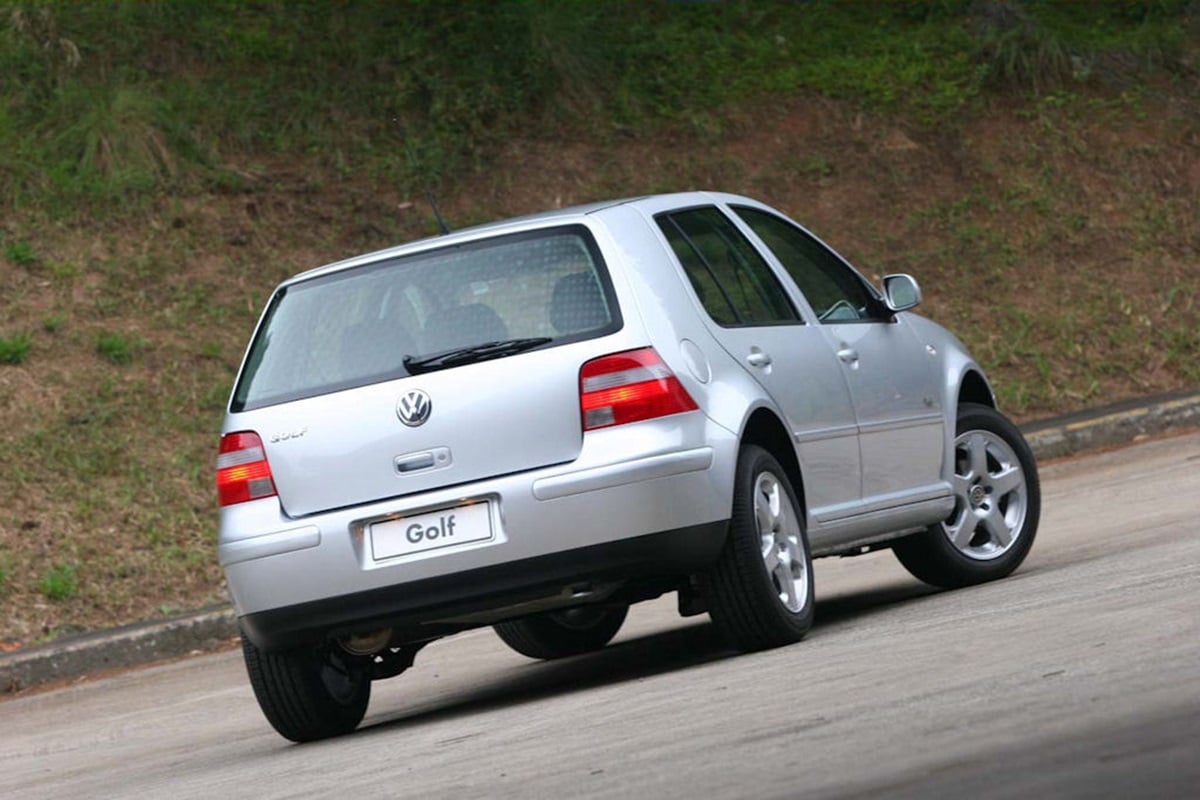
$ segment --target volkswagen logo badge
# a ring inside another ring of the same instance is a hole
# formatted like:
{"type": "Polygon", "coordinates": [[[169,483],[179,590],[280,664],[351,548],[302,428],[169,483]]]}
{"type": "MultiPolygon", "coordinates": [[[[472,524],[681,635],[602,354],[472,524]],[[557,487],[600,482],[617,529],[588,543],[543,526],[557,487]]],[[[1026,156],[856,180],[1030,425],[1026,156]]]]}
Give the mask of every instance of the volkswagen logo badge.
{"type": "Polygon", "coordinates": [[[426,423],[431,413],[432,404],[429,396],[422,390],[414,389],[401,397],[397,404],[396,411],[401,422],[410,427],[416,427],[426,423]]]}

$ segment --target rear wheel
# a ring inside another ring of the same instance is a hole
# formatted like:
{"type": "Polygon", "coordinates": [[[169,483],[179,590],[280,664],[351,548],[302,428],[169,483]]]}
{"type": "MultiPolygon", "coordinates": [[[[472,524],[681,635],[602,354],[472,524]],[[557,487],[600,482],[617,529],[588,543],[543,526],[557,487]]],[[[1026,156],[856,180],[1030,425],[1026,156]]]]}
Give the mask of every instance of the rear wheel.
{"type": "Polygon", "coordinates": [[[1007,576],[1021,564],[1032,546],[1040,515],[1040,491],[1035,460],[1022,434],[1007,418],[988,406],[964,404],[959,408],[954,453],[954,479],[955,508],[946,520],[896,543],[893,550],[907,570],[923,582],[947,588],[971,585],[1007,576]]]}
{"type": "Polygon", "coordinates": [[[811,629],[814,611],[812,566],[802,512],[786,474],[772,454],[756,446],[746,446],[739,455],[729,535],[724,548],[707,581],[709,613],[717,629],[731,646],[744,651],[760,650],[797,642],[811,629]]]}
{"type": "Polygon", "coordinates": [[[494,630],[504,643],[520,654],[537,659],[553,659],[590,652],[602,648],[616,635],[626,618],[628,605],[614,606],[584,606],[539,614],[494,625],[494,630]]]}
{"type": "Polygon", "coordinates": [[[370,694],[370,664],[368,660],[351,656],[334,647],[271,653],[260,650],[242,634],[243,654],[252,687],[259,705],[267,719],[279,734],[293,741],[306,742],[349,733],[355,729],[365,714],[370,694]]]}

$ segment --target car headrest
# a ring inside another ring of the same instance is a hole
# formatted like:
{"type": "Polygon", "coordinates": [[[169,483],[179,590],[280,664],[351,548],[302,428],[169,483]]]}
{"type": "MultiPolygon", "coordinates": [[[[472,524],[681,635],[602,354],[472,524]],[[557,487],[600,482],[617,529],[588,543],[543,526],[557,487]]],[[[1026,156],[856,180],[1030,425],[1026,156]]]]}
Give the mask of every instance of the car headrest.
{"type": "Polygon", "coordinates": [[[611,319],[602,292],[594,274],[590,271],[569,274],[557,280],[553,289],[549,312],[549,318],[552,325],[559,333],[570,333],[589,330],[606,325],[611,319]]]}

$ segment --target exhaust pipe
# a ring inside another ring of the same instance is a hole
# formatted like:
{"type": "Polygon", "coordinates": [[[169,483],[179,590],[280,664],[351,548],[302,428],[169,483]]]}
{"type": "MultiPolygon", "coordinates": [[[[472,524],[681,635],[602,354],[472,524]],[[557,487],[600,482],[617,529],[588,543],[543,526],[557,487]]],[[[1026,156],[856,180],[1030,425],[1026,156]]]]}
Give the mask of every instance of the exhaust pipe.
{"type": "Polygon", "coordinates": [[[369,656],[381,652],[391,640],[393,632],[391,628],[387,628],[363,634],[357,634],[339,640],[338,642],[342,649],[352,655],[359,656],[369,656]]]}

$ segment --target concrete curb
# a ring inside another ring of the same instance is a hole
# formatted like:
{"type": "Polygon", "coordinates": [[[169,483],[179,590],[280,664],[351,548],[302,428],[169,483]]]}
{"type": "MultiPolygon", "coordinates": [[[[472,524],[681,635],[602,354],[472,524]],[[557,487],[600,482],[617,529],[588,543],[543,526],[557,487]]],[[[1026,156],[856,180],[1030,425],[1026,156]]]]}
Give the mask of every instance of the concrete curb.
{"type": "Polygon", "coordinates": [[[1039,461],[1068,456],[1103,447],[1126,444],[1148,436],[1166,434],[1200,426],[1200,394],[1193,392],[1179,392],[1157,397],[1117,403],[1053,419],[1027,424],[1021,428],[1039,461]]]}
{"type": "MultiPolygon", "coordinates": [[[[55,681],[68,680],[105,670],[131,667],[216,648],[239,635],[233,610],[227,607],[209,609],[171,619],[147,622],[71,637],[0,656],[0,695],[55,681]]],[[[1123,402],[1054,419],[1027,424],[1022,429],[1039,461],[1058,458],[1102,447],[1126,444],[1144,437],[1200,427],[1200,392],[1182,392],[1163,396],[1123,402]]]]}
{"type": "Polygon", "coordinates": [[[238,635],[235,615],[231,607],[206,610],[169,619],[129,625],[70,637],[0,656],[0,695],[55,681],[68,680],[106,670],[126,668],[214,649],[238,635]]]}

